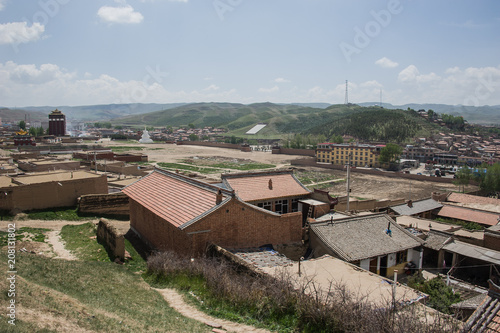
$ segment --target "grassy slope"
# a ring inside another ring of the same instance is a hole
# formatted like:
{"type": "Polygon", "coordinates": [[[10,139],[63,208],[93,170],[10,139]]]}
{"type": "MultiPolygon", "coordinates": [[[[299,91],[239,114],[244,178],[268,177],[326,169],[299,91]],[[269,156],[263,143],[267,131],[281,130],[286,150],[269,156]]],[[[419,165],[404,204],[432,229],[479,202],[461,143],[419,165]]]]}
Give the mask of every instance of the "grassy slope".
{"type": "MultiPolygon", "coordinates": [[[[127,240],[126,249],[134,259],[121,266],[110,261],[103,246],[90,237],[95,234],[93,225],[91,223],[78,226],[65,226],[62,233],[68,248],[78,248],[77,255],[85,261],[69,261],[57,259],[51,259],[32,254],[16,253],[16,267],[17,271],[16,288],[17,319],[15,328],[8,324],[3,311],[0,317],[0,332],[50,332],[73,331],[84,329],[91,331],[110,332],[210,332],[206,325],[184,318],[170,308],[164,299],[144,282],[138,273],[145,269],[145,263],[127,240]]],[[[6,251],[2,250],[0,256],[0,270],[7,272],[7,262],[6,251]]],[[[4,291],[0,296],[0,306],[5,309],[10,299],[4,291]]],[[[7,279],[0,279],[0,290],[7,290],[7,279]]]]}
{"type": "Polygon", "coordinates": [[[437,129],[434,125],[419,117],[406,111],[398,110],[381,109],[377,107],[368,107],[337,105],[333,105],[325,109],[291,105],[280,105],[269,103],[261,103],[248,105],[229,103],[198,103],[141,115],[117,119],[116,123],[129,125],[180,126],[185,126],[191,123],[198,127],[210,126],[227,128],[229,132],[226,134],[250,139],[255,138],[282,139],[291,133],[312,134],[323,134],[328,138],[334,135],[365,133],[371,133],[373,140],[382,140],[382,138],[389,137],[387,133],[396,129],[399,131],[394,141],[402,141],[416,136],[424,136],[437,129]],[[255,135],[245,135],[245,133],[256,124],[264,122],[269,125],[255,135]],[[359,129],[360,125],[367,130],[359,129]]]}

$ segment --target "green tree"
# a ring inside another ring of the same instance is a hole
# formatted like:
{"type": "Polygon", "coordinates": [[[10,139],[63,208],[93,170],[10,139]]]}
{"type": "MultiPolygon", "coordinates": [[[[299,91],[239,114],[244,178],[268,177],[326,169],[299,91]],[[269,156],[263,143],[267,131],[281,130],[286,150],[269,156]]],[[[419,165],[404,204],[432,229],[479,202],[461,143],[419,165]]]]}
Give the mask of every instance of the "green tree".
{"type": "Polygon", "coordinates": [[[459,192],[460,190],[460,186],[462,186],[462,192],[465,192],[465,188],[468,184],[469,186],[470,181],[473,177],[472,170],[468,167],[466,166],[462,168],[455,174],[456,178],[454,182],[453,183],[458,186],[459,186],[459,192]]]}
{"type": "Polygon", "coordinates": [[[480,188],[491,193],[496,193],[500,192],[500,162],[499,164],[498,162],[488,167],[487,166],[486,172],[480,181],[480,188]]]}
{"type": "Polygon", "coordinates": [[[198,141],[199,139],[199,137],[195,134],[193,133],[189,135],[189,140],[192,141],[198,141]]]}
{"type": "Polygon", "coordinates": [[[379,158],[379,162],[383,164],[387,163],[391,164],[394,163],[399,160],[399,158],[403,150],[403,148],[396,144],[388,143],[385,147],[381,149],[379,158]]]}
{"type": "Polygon", "coordinates": [[[455,293],[451,287],[446,285],[440,277],[436,277],[430,280],[426,280],[416,275],[409,278],[408,281],[408,285],[412,288],[416,289],[429,295],[429,300],[427,301],[427,305],[439,311],[447,314],[451,314],[450,307],[451,305],[460,301],[460,293],[455,293]]]}
{"type": "Polygon", "coordinates": [[[194,129],[195,127],[196,126],[192,123],[189,123],[188,126],[189,128],[194,129]]]}
{"type": "Polygon", "coordinates": [[[26,130],[26,124],[24,120],[21,120],[18,124],[19,128],[23,130],[26,130]]]}

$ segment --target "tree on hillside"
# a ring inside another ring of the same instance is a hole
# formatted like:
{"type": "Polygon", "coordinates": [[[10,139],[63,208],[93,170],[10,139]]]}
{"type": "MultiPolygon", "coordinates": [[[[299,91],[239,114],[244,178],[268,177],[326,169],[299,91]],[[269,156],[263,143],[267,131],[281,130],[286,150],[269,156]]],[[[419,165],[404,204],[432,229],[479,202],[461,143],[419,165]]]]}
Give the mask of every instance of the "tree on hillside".
{"type": "Polygon", "coordinates": [[[379,162],[383,164],[389,163],[390,164],[394,163],[394,162],[398,161],[400,156],[403,151],[402,147],[396,144],[388,143],[385,147],[381,149],[379,158],[379,162]]]}

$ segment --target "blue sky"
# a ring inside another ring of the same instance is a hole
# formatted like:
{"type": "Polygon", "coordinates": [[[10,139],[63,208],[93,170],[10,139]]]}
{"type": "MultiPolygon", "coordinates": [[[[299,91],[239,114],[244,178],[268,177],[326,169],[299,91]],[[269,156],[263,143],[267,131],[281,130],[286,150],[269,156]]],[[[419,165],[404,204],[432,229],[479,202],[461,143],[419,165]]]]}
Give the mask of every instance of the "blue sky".
{"type": "Polygon", "coordinates": [[[227,102],[250,103],[267,101],[276,103],[311,102],[344,103],[345,80],[349,80],[349,102],[379,102],[381,90],[383,102],[395,104],[418,103],[440,103],[458,105],[500,105],[500,4],[498,0],[389,1],[279,0],[0,0],[0,105],[12,107],[51,105],[78,105],[120,103],[227,102]]]}

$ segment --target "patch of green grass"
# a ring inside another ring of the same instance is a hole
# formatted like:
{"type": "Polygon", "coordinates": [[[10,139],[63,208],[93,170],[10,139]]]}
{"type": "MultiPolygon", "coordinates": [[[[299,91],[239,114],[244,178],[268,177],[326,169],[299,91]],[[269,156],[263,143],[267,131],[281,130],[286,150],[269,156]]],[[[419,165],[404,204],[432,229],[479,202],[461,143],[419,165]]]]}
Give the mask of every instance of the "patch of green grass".
{"type": "Polygon", "coordinates": [[[485,228],[479,224],[475,222],[470,222],[453,219],[439,217],[435,219],[436,221],[448,224],[456,225],[461,226],[465,229],[473,231],[484,230],[485,228]]]}
{"type": "Polygon", "coordinates": [[[125,261],[125,266],[130,270],[136,272],[142,272],[146,271],[147,265],[147,263],[136,250],[129,240],[125,239],[125,250],[130,254],[131,258],[131,259],[125,261]]]}
{"type": "MultiPolygon", "coordinates": [[[[19,254],[16,259],[18,276],[16,287],[23,291],[16,296],[16,302],[26,309],[31,309],[48,317],[52,316],[63,322],[68,322],[74,326],[62,326],[55,331],[74,330],[75,325],[82,329],[103,332],[210,332],[211,328],[199,322],[184,317],[170,307],[160,294],[148,286],[138,275],[124,267],[113,263],[57,260],[31,255],[19,254]]],[[[49,329],[41,330],[36,324],[44,325],[42,321],[33,320],[29,322],[20,322],[15,332],[53,332],[49,329]]],[[[0,293],[0,306],[5,309],[8,301],[6,293],[0,293]]],[[[2,270],[6,272],[6,257],[4,253],[0,257],[2,270]]],[[[5,317],[2,315],[0,330],[7,333],[5,317]]],[[[1,281],[2,289],[6,286],[6,282],[1,281]]],[[[25,320],[30,320],[28,316],[25,320]]]]}
{"type": "MultiPolygon", "coordinates": [[[[45,232],[50,231],[50,229],[40,228],[23,227],[18,229],[15,231],[16,237],[15,237],[17,241],[27,241],[40,242],[44,242],[46,237],[45,232]]],[[[0,247],[7,245],[8,237],[9,233],[5,232],[0,232],[0,247]]]]}
{"type": "Polygon", "coordinates": [[[66,225],[61,230],[61,237],[66,244],[66,248],[76,255],[79,259],[87,261],[96,261],[109,262],[111,261],[104,246],[103,246],[96,241],[96,226],[91,222],[79,225],[66,225]]]}
{"type": "Polygon", "coordinates": [[[260,163],[256,162],[250,162],[246,160],[239,163],[233,162],[216,162],[214,163],[210,161],[208,162],[202,159],[195,160],[191,159],[187,159],[182,161],[183,163],[197,166],[201,167],[202,166],[224,169],[231,169],[243,171],[260,169],[275,168],[276,165],[260,163]]]}
{"type": "Polygon", "coordinates": [[[211,165],[214,167],[226,169],[233,169],[243,171],[262,169],[275,168],[276,166],[277,165],[253,162],[247,163],[240,163],[242,164],[227,162],[221,162],[223,163],[218,163],[211,165]]]}
{"type": "Polygon", "coordinates": [[[221,171],[219,170],[214,168],[206,167],[201,167],[176,163],[169,163],[161,162],[157,164],[159,167],[168,169],[179,170],[183,170],[197,172],[205,174],[217,173],[221,171]]]}
{"type": "Polygon", "coordinates": [[[63,207],[59,208],[40,210],[35,210],[27,212],[28,218],[35,220],[59,220],[74,221],[87,220],[92,217],[88,217],[78,215],[76,208],[72,207],[63,207]]]}
{"type": "Polygon", "coordinates": [[[332,181],[336,179],[335,175],[331,173],[324,172],[310,171],[296,171],[294,174],[301,183],[305,185],[332,180],[332,181]]]}
{"type": "Polygon", "coordinates": [[[140,151],[144,149],[144,147],[138,146],[111,146],[111,150],[114,152],[121,152],[125,151],[136,150],[140,151]]]}

